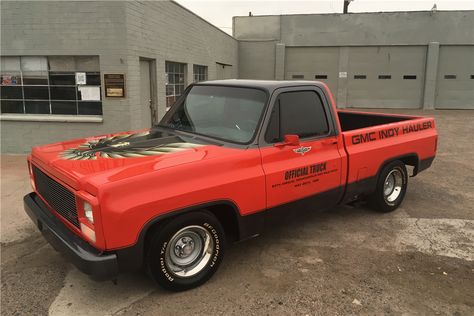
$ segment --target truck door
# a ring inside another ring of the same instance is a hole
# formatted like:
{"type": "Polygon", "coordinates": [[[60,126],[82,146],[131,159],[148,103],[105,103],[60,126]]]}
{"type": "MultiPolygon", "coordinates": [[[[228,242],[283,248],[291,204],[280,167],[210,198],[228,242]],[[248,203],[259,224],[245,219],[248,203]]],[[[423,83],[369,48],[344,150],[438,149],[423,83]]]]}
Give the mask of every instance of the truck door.
{"type": "Polygon", "coordinates": [[[266,186],[267,209],[282,206],[308,207],[313,209],[325,206],[329,207],[335,205],[339,200],[342,194],[341,173],[341,157],[338,150],[337,133],[331,110],[323,92],[318,87],[294,87],[275,92],[271,101],[272,107],[266,120],[260,142],[260,147],[263,169],[265,174],[266,186]]]}

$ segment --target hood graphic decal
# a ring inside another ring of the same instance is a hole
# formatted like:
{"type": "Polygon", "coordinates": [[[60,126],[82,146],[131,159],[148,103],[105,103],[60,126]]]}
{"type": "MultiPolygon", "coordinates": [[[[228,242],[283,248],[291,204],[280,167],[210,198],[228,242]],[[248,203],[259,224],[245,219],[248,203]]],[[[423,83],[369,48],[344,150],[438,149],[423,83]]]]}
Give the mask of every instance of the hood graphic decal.
{"type": "Polygon", "coordinates": [[[202,146],[199,144],[185,142],[180,138],[175,136],[171,137],[165,137],[151,138],[149,130],[141,133],[123,134],[92,140],[79,145],[78,147],[65,150],[60,155],[63,159],[74,160],[95,160],[99,157],[104,158],[121,158],[144,157],[158,155],[168,154],[202,146]]]}

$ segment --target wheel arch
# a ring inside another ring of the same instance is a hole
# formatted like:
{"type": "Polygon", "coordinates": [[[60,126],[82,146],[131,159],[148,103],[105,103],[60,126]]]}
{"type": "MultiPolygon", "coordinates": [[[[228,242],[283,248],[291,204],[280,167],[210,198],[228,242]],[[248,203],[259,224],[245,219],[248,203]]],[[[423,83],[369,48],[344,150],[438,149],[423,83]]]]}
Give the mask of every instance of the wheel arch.
{"type": "Polygon", "coordinates": [[[402,162],[406,165],[414,166],[412,177],[416,175],[419,169],[420,162],[416,153],[408,153],[403,155],[391,157],[383,161],[379,166],[375,175],[369,177],[356,182],[347,184],[347,187],[345,192],[343,198],[340,203],[344,204],[352,202],[356,200],[361,196],[367,196],[375,192],[377,186],[378,180],[383,169],[389,164],[394,161],[398,160],[402,162]]]}
{"type": "Polygon", "coordinates": [[[381,172],[386,166],[394,161],[398,160],[402,162],[406,165],[408,165],[414,167],[412,176],[414,176],[418,173],[419,159],[418,155],[415,153],[409,153],[400,156],[392,157],[384,161],[379,167],[376,176],[378,180],[379,177],[381,172]]]}
{"type": "Polygon", "coordinates": [[[152,219],[145,225],[140,233],[139,239],[147,240],[154,230],[158,228],[160,224],[187,213],[199,211],[205,211],[210,213],[218,219],[224,229],[225,233],[236,239],[239,239],[239,223],[238,218],[240,214],[238,207],[231,201],[225,200],[216,201],[195,205],[157,216],[152,219]]]}
{"type": "Polygon", "coordinates": [[[253,216],[242,216],[238,207],[233,201],[227,200],[219,200],[210,202],[199,204],[165,213],[152,218],[144,225],[140,232],[136,243],[132,246],[117,250],[116,253],[118,258],[119,266],[121,271],[134,271],[140,269],[143,264],[146,248],[150,238],[155,230],[159,228],[159,225],[176,217],[188,213],[198,211],[205,211],[213,214],[222,225],[227,236],[233,241],[238,241],[249,237],[258,234],[263,224],[263,216],[258,216],[258,219],[253,216]],[[257,219],[250,222],[262,223],[260,225],[252,225],[247,219],[251,217],[257,219]]]}

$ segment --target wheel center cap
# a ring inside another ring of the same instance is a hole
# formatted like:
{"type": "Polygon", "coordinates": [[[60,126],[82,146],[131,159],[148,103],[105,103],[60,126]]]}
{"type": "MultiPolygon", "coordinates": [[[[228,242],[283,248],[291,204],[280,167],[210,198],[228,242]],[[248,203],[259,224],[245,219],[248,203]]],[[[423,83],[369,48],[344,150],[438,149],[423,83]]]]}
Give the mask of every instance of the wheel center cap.
{"type": "Polygon", "coordinates": [[[174,251],[176,256],[180,258],[185,258],[187,257],[193,252],[194,248],[194,242],[192,238],[188,237],[184,237],[182,238],[176,242],[176,245],[174,251]]]}

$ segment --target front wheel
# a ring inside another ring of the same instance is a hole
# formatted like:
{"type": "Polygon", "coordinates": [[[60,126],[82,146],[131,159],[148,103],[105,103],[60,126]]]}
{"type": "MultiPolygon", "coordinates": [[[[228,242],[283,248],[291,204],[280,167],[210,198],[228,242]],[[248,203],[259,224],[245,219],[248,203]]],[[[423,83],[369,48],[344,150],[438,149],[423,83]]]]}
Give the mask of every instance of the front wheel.
{"type": "Polygon", "coordinates": [[[225,242],[223,229],[218,220],[210,213],[203,211],[185,214],[172,219],[157,227],[149,245],[147,259],[148,270],[155,281],[164,288],[174,291],[182,291],[196,287],[204,283],[214,274],[223,258],[225,242]]]}
{"type": "Polygon", "coordinates": [[[398,160],[390,163],[382,169],[379,175],[375,192],[369,197],[369,205],[378,212],[391,212],[398,208],[405,196],[407,188],[408,174],[404,163],[398,160]]]}

